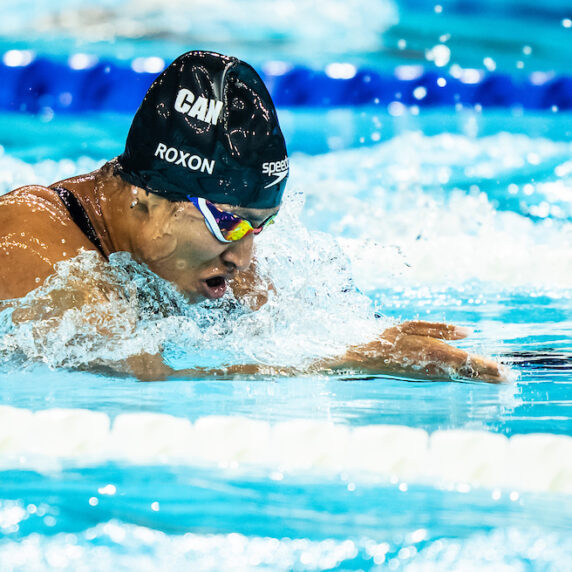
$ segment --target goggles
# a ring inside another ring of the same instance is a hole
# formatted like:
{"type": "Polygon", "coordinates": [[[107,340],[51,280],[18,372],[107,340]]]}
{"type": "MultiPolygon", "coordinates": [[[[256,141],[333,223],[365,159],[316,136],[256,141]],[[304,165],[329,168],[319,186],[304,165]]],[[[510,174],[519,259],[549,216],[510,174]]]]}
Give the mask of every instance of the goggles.
{"type": "Polygon", "coordinates": [[[209,201],[203,198],[187,196],[188,200],[195,206],[204,217],[206,225],[210,231],[220,242],[229,243],[240,240],[251,233],[255,235],[259,234],[262,230],[274,222],[277,213],[270,216],[259,226],[255,227],[247,220],[232,213],[220,209],[209,201]]]}

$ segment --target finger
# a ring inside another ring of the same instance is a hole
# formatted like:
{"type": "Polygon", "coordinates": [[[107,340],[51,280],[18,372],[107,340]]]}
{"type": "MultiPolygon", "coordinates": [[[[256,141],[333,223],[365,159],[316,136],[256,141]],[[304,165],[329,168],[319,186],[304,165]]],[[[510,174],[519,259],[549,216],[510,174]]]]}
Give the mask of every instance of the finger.
{"type": "Polygon", "coordinates": [[[475,355],[471,355],[460,349],[449,345],[443,341],[425,336],[407,336],[400,337],[393,347],[392,353],[398,360],[429,364],[433,368],[441,369],[444,373],[449,371],[449,375],[454,374],[465,378],[478,380],[491,383],[500,383],[508,381],[507,370],[493,360],[475,355]]]}
{"type": "Polygon", "coordinates": [[[477,379],[490,383],[503,383],[508,381],[508,369],[493,360],[474,355],[470,355],[463,366],[459,369],[459,373],[466,377],[477,379]]]}
{"type": "Polygon", "coordinates": [[[471,334],[473,330],[470,328],[441,323],[421,321],[405,322],[398,327],[402,334],[426,336],[438,339],[449,340],[455,340],[462,339],[471,334]]]}

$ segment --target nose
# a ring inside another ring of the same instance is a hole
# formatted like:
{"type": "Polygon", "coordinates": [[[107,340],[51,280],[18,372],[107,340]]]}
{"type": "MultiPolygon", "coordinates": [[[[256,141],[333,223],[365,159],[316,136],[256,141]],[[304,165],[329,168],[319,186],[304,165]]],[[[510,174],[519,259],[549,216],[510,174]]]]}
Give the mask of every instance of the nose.
{"type": "Polygon", "coordinates": [[[222,261],[227,265],[242,271],[247,269],[249,266],[252,258],[253,244],[253,235],[250,234],[239,240],[230,244],[221,255],[222,261]]]}

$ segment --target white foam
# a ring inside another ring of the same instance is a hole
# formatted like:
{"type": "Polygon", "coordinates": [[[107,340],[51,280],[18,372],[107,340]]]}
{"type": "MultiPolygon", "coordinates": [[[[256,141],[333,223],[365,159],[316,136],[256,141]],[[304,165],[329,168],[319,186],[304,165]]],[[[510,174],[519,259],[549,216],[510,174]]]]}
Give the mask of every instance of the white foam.
{"type": "Polygon", "coordinates": [[[332,152],[319,156],[296,155],[292,160],[291,184],[303,189],[307,196],[307,208],[303,216],[307,224],[342,238],[341,243],[352,261],[356,283],[365,291],[396,285],[458,285],[477,280],[509,287],[531,286],[567,289],[572,280],[572,263],[568,251],[572,235],[572,179],[569,166],[572,144],[506,133],[479,138],[450,134],[431,136],[409,131],[373,147],[332,152]]]}
{"type": "MultiPolygon", "coordinates": [[[[369,539],[351,540],[261,537],[236,533],[224,534],[166,534],[161,530],[110,520],[81,532],[44,535],[32,534],[16,541],[5,539],[0,546],[0,556],[3,572],[29,571],[36,572],[56,569],[67,571],[100,571],[104,570],[154,572],[159,569],[174,570],[192,570],[196,572],[210,572],[224,570],[249,571],[258,570],[287,571],[298,570],[324,570],[368,558],[375,549],[379,554],[385,545],[369,539]]],[[[4,517],[9,531],[9,523],[28,516],[25,509],[15,505],[3,509],[0,503],[0,518],[4,517]]]]}
{"type": "Polygon", "coordinates": [[[90,464],[112,461],[134,464],[211,464],[228,467],[263,468],[276,473],[308,471],[351,474],[353,478],[373,476],[408,482],[428,483],[440,486],[468,486],[572,494],[572,437],[547,434],[516,435],[511,437],[485,431],[441,430],[429,435],[425,430],[396,425],[374,425],[354,428],[325,421],[295,419],[274,424],[236,416],[210,416],[199,418],[192,425],[189,420],[164,414],[136,413],[118,415],[112,425],[106,414],[85,410],[52,409],[35,412],[2,405],[0,409],[0,451],[3,467],[35,467],[52,469],[65,463],[90,464]]]}
{"type": "Polygon", "coordinates": [[[102,264],[95,252],[85,252],[72,260],[59,263],[54,274],[40,287],[14,304],[26,312],[33,310],[34,319],[15,324],[7,316],[0,324],[0,352],[8,363],[12,357],[24,355],[29,361],[41,361],[53,367],[78,367],[102,362],[115,362],[142,351],[157,353],[165,345],[174,349],[177,368],[220,368],[230,364],[255,363],[272,367],[298,367],[303,369],[318,359],[343,355],[348,346],[372,341],[388,323],[374,318],[370,299],[353,287],[349,263],[340,246],[324,233],[311,233],[301,225],[298,216],[304,200],[293,192],[286,198],[279,221],[258,239],[256,255],[262,280],[274,285],[268,301],[260,310],[253,312],[236,302],[230,292],[221,300],[191,306],[174,287],[134,261],[126,252],[111,255],[109,264],[102,264]],[[61,290],[84,289],[91,282],[97,292],[99,283],[108,283],[111,288],[105,298],[86,300],[80,309],[74,307],[53,312],[53,295],[61,290]]]}

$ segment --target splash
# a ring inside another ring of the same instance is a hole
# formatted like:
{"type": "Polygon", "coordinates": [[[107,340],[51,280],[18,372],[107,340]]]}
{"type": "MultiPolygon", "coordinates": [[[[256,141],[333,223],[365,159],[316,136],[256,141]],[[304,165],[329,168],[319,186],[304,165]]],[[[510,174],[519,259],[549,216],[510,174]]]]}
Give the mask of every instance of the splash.
{"type": "Polygon", "coordinates": [[[414,285],[458,287],[477,281],[510,288],[545,287],[567,289],[572,281],[572,262],[568,253],[572,232],[572,169],[570,159],[572,148],[571,144],[506,133],[475,139],[460,135],[446,134],[431,137],[417,133],[405,133],[375,147],[333,152],[318,157],[298,156],[293,159],[292,183],[303,185],[308,195],[308,207],[302,219],[310,226],[343,237],[344,250],[353,262],[359,287],[370,292],[377,288],[414,285]]]}
{"type": "MultiPolygon", "coordinates": [[[[412,304],[442,308],[438,319],[446,319],[458,305],[475,305],[477,301],[506,299],[505,293],[519,292],[520,299],[549,292],[552,299],[567,300],[572,271],[568,249],[572,232],[572,205],[568,190],[572,185],[571,144],[505,133],[479,139],[450,134],[431,137],[416,133],[406,133],[379,145],[316,156],[294,155],[291,189],[277,222],[257,239],[257,258],[263,280],[275,285],[267,304],[254,313],[228,295],[220,301],[190,306],[174,288],[123,254],[112,255],[109,265],[101,266],[92,252],[60,265],[56,273],[45,285],[2,313],[0,349],[5,363],[18,364],[38,360],[54,367],[82,367],[99,362],[120,360],[143,351],[150,353],[161,351],[172,367],[216,368],[242,363],[303,368],[316,359],[342,354],[349,345],[368,342],[388,324],[374,319],[370,296],[389,307],[390,313],[412,304]],[[74,306],[71,286],[90,282],[105,294],[74,306]],[[68,307],[59,317],[50,312],[55,298],[70,298],[68,307]],[[12,323],[10,316],[21,317],[41,306],[48,309],[31,320],[12,323]]],[[[89,159],[28,164],[3,155],[0,172],[32,174],[32,180],[56,180],[98,163],[89,159]]],[[[4,180],[4,191],[16,181],[4,180]]],[[[493,343],[483,353],[494,353],[493,343]]]]}
{"type": "Polygon", "coordinates": [[[114,253],[108,263],[102,263],[95,252],[84,252],[74,259],[59,263],[54,274],[40,287],[21,299],[13,302],[2,312],[0,350],[4,363],[43,362],[52,367],[80,367],[118,361],[142,352],[155,353],[163,352],[167,360],[176,367],[194,367],[217,368],[232,364],[255,363],[273,366],[305,367],[316,359],[343,354],[347,346],[370,340],[382,331],[382,321],[374,317],[370,300],[353,286],[349,262],[337,242],[329,235],[308,231],[298,222],[303,200],[302,195],[290,194],[283,207],[279,221],[257,240],[257,258],[262,280],[273,285],[268,302],[256,312],[239,303],[230,292],[220,300],[191,305],[176,288],[133,260],[128,253],[114,253]]]}

